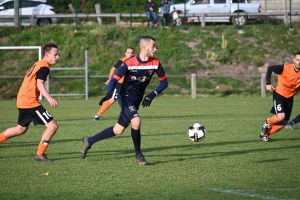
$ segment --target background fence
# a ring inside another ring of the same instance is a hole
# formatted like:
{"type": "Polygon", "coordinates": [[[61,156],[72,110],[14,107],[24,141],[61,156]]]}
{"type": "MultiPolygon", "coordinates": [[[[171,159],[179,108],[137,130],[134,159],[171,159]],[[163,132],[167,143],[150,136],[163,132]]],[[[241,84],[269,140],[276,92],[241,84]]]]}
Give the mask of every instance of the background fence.
{"type": "MultiPolygon", "coordinates": [[[[35,25],[34,23],[36,19],[43,18],[49,18],[54,17],[60,19],[60,23],[69,20],[68,23],[72,23],[73,18],[76,23],[80,24],[79,18],[83,20],[97,19],[99,25],[102,25],[102,18],[115,18],[116,25],[121,25],[122,21],[128,24],[129,18],[137,19],[142,18],[144,22],[146,17],[145,12],[137,13],[131,13],[128,5],[128,11],[120,13],[109,13],[104,10],[106,10],[104,6],[102,7],[102,11],[99,3],[96,3],[93,10],[85,8],[85,6],[79,6],[79,8],[74,8],[72,4],[68,4],[69,10],[61,10],[55,15],[22,15],[22,18],[31,18],[31,25],[35,25]]],[[[291,22],[300,21],[300,0],[251,0],[248,2],[256,2],[261,4],[262,12],[260,13],[246,14],[252,16],[259,16],[266,21],[266,18],[273,18],[283,20],[284,23],[287,24],[291,22]],[[289,18],[289,13],[291,13],[291,18],[289,18]]],[[[222,16],[235,16],[236,14],[221,13],[217,14],[206,14],[202,15],[198,14],[188,13],[185,15],[188,17],[195,17],[204,18],[202,21],[202,26],[205,27],[205,21],[205,17],[222,16]]],[[[0,19],[13,19],[15,16],[0,16],[0,19]]],[[[142,2],[139,10],[143,11],[142,2]]],[[[157,16],[161,17],[160,12],[157,16]]],[[[60,9],[54,8],[58,11],[60,9]]],[[[110,23],[114,23],[111,20],[110,23]]],[[[183,15],[180,16],[183,17],[183,15]]]]}
{"type": "MultiPolygon", "coordinates": [[[[174,85],[179,81],[185,81],[187,85],[190,83],[190,87],[183,88],[183,94],[191,94],[191,98],[196,98],[201,92],[208,91],[213,93],[233,91],[233,92],[244,87],[244,88],[253,87],[253,90],[260,90],[261,97],[266,97],[266,92],[265,88],[266,78],[265,74],[257,75],[203,75],[189,74],[187,75],[169,75],[168,78],[170,85],[171,90],[174,85]],[[210,82],[217,82],[219,85],[215,88],[207,87],[207,85],[210,85],[210,82]],[[228,88],[222,89],[222,85],[226,87],[229,82],[231,86],[232,84],[236,88],[228,88]]],[[[60,97],[69,96],[84,96],[86,100],[88,100],[89,86],[89,79],[95,79],[93,78],[103,79],[107,79],[107,75],[94,75],[89,74],[88,67],[88,52],[86,49],[84,53],[85,54],[84,67],[72,67],[54,68],[50,68],[51,71],[77,71],[78,75],[52,75],[50,72],[48,79],[45,83],[46,88],[52,96],[60,97]],[[52,83],[57,80],[61,80],[62,79],[69,79],[70,81],[76,79],[80,79],[84,80],[83,92],[73,91],[68,91],[68,93],[53,93],[51,92],[54,87],[57,87],[57,85],[52,83]]],[[[39,53],[39,59],[41,59],[41,46],[27,46],[11,47],[7,47],[0,47],[0,49],[4,50],[17,49],[38,49],[39,53]]],[[[24,77],[22,76],[11,76],[8,75],[4,76],[0,76],[0,80],[11,79],[19,79],[24,77]]]]}

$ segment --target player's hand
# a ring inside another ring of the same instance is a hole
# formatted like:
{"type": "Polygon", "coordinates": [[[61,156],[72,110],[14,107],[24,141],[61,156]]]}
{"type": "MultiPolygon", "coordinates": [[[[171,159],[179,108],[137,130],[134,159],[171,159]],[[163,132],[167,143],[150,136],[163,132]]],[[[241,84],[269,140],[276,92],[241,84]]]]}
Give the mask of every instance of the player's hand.
{"type": "Polygon", "coordinates": [[[276,89],[270,84],[271,85],[266,85],[266,90],[270,91],[271,92],[276,89]]]}
{"type": "Polygon", "coordinates": [[[52,98],[49,98],[48,101],[50,104],[50,105],[52,108],[56,108],[58,104],[56,100],[52,98]]]}
{"type": "Polygon", "coordinates": [[[111,98],[111,94],[109,93],[108,93],[100,100],[99,105],[102,105],[104,102],[105,101],[109,100],[111,98]]]}
{"type": "Polygon", "coordinates": [[[110,79],[108,79],[105,83],[105,85],[108,85],[110,81],[110,79]]]}
{"type": "Polygon", "coordinates": [[[152,100],[156,97],[156,94],[153,90],[152,92],[145,96],[144,100],[142,101],[142,105],[143,107],[147,107],[151,105],[152,100]]]}

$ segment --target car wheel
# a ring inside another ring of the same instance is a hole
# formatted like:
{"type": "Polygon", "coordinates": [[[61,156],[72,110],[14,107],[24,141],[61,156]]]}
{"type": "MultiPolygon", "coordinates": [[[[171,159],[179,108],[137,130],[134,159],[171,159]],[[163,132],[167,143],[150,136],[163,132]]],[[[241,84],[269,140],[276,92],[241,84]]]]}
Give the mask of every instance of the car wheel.
{"type": "MultiPolygon", "coordinates": [[[[242,26],[247,24],[248,20],[247,16],[246,15],[242,15],[240,16],[239,17],[239,18],[235,16],[233,17],[232,18],[232,24],[234,25],[238,25],[238,24],[242,26]]],[[[240,12],[243,13],[245,12],[240,12]]]]}
{"type": "Polygon", "coordinates": [[[39,26],[44,26],[52,24],[51,23],[51,19],[45,19],[41,18],[43,19],[38,19],[37,24],[39,26]]]}

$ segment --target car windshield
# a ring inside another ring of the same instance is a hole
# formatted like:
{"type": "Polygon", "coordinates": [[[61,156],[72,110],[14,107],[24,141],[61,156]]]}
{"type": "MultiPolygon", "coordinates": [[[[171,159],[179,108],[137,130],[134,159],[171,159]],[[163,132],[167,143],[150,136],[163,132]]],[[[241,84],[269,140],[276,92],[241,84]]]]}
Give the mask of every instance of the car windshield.
{"type": "Polygon", "coordinates": [[[209,4],[210,2],[210,0],[195,0],[197,1],[193,1],[192,0],[191,5],[206,4],[209,4]]]}
{"type": "Polygon", "coordinates": [[[247,3],[247,1],[245,0],[232,0],[232,3],[247,3]]]}

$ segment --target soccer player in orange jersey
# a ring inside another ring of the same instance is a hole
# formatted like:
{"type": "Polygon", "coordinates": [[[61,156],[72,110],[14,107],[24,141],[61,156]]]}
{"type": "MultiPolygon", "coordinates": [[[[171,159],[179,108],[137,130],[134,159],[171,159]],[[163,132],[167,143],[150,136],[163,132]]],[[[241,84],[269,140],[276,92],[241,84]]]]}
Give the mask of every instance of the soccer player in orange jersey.
{"type": "Polygon", "coordinates": [[[32,122],[36,125],[40,124],[46,126],[46,129],[42,135],[34,160],[38,161],[51,162],[51,160],[47,158],[45,152],[51,139],[56,132],[58,128],[57,123],[47,110],[42,106],[39,99],[41,93],[47,100],[52,108],[56,108],[58,104],[56,100],[52,98],[46,89],[44,84],[50,71],[50,66],[56,63],[59,58],[58,53],[58,45],[50,43],[43,47],[44,58],[33,65],[26,73],[22,84],[19,90],[17,97],[17,105],[19,113],[18,120],[18,125],[14,127],[9,128],[0,134],[0,143],[4,142],[12,137],[21,135],[25,133],[28,129],[30,123],[32,122]]]}
{"type": "MultiPolygon", "coordinates": [[[[114,89],[112,97],[107,101],[103,102],[102,106],[99,101],[99,105],[101,105],[101,107],[94,117],[94,120],[99,120],[100,118],[107,109],[117,100],[117,96],[119,92],[120,87],[124,79],[125,78],[121,78],[116,85],[114,89]]],[[[125,51],[125,57],[122,58],[118,60],[116,64],[111,68],[108,79],[105,83],[107,85],[108,85],[116,70],[121,66],[123,62],[134,55],[134,49],[130,47],[127,47],[125,51]]]]}
{"type": "Polygon", "coordinates": [[[293,106],[293,98],[298,92],[300,88],[300,52],[296,52],[292,62],[294,63],[290,64],[277,65],[268,67],[266,78],[266,89],[270,91],[274,90],[273,95],[273,106],[270,112],[274,114],[272,117],[266,119],[263,125],[262,130],[260,137],[263,141],[267,142],[271,141],[270,140],[269,136],[279,131],[286,126],[290,118],[293,106]],[[275,89],[271,83],[271,76],[272,72],[278,75],[278,83],[275,89]]]}

